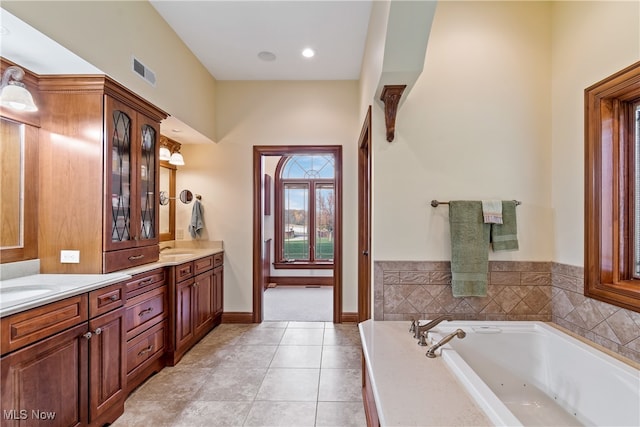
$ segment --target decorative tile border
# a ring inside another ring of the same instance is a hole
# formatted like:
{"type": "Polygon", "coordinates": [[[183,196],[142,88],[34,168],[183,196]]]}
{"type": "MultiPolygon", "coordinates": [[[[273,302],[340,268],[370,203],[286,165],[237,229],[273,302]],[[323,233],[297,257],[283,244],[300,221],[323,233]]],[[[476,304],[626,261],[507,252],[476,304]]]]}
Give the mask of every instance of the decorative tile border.
{"type": "Polygon", "coordinates": [[[492,261],[489,265],[487,297],[454,298],[451,293],[451,280],[450,263],[441,261],[375,261],[374,266],[374,319],[379,320],[407,320],[411,318],[433,318],[440,315],[449,314],[460,320],[525,320],[552,321],[565,328],[630,359],[640,362],[640,314],[583,296],[584,268],[548,262],[492,261]]]}

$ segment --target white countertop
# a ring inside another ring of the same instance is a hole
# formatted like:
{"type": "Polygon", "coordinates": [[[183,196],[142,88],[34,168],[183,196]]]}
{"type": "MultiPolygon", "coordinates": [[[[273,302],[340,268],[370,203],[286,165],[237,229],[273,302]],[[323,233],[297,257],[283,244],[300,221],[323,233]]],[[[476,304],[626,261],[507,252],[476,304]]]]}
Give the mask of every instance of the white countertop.
{"type": "Polygon", "coordinates": [[[427,348],[417,345],[417,341],[409,331],[410,322],[368,320],[359,325],[365,360],[371,383],[381,426],[488,426],[492,424],[484,413],[476,404],[439,355],[434,359],[430,359],[425,356],[427,348]]]}
{"type": "Polygon", "coordinates": [[[121,281],[130,279],[133,275],[143,273],[158,268],[177,265],[224,251],[221,245],[208,248],[174,248],[161,252],[159,261],[113,273],[105,274],[36,274],[0,281],[0,317],[20,312],[104,287],[121,281]]]}

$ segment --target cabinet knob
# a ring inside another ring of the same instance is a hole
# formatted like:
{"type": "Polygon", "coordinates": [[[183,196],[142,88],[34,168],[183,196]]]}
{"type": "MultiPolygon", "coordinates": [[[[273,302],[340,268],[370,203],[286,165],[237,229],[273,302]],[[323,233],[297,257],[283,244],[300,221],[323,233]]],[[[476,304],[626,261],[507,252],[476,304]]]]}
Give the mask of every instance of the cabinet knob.
{"type": "Polygon", "coordinates": [[[118,296],[114,294],[114,295],[109,296],[109,298],[111,301],[115,301],[118,300],[118,296]]]}
{"type": "Polygon", "coordinates": [[[82,335],[85,339],[89,340],[90,338],[91,340],[92,334],[91,332],[90,332],[88,332],[82,335]]]}
{"type": "Polygon", "coordinates": [[[94,332],[95,335],[100,335],[102,332],[101,328],[97,328],[94,332]]]}

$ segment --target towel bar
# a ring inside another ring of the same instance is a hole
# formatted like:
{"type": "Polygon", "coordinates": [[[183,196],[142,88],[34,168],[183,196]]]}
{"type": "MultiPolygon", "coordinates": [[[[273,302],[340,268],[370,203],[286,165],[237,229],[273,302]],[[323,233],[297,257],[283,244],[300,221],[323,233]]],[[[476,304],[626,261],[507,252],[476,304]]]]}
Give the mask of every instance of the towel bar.
{"type": "MultiPolygon", "coordinates": [[[[432,200],[431,202],[431,206],[434,207],[438,207],[439,204],[444,204],[448,205],[450,202],[439,201],[437,200],[432,200]]],[[[523,204],[521,203],[523,202],[516,200],[512,200],[514,201],[516,206],[523,204]]]]}

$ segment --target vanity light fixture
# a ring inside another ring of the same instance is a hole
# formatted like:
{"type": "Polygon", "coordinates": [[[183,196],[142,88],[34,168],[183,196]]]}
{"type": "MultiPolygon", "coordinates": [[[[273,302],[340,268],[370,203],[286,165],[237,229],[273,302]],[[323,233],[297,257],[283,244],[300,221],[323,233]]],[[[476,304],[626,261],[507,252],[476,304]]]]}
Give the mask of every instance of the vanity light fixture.
{"type": "Polygon", "coordinates": [[[170,149],[164,146],[161,146],[159,150],[159,159],[163,161],[169,161],[171,158],[171,154],[170,149]]]}
{"type": "Polygon", "coordinates": [[[32,112],[39,110],[34,102],[31,94],[26,87],[21,81],[25,74],[23,69],[15,65],[7,68],[3,74],[0,86],[0,105],[19,111],[32,112]]]}
{"type": "Polygon", "coordinates": [[[180,166],[185,165],[184,159],[182,155],[177,150],[176,152],[172,153],[170,157],[169,163],[173,165],[180,166]]]}

